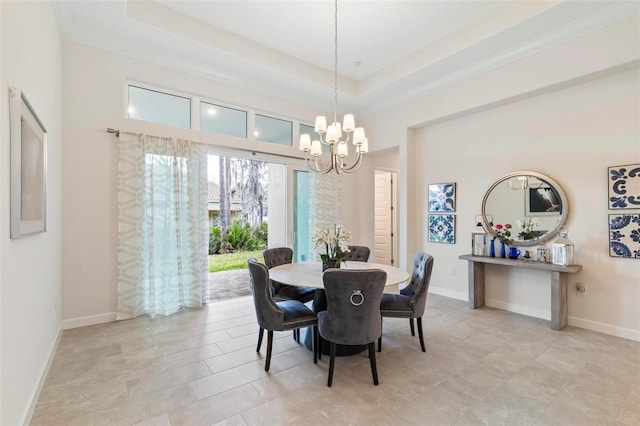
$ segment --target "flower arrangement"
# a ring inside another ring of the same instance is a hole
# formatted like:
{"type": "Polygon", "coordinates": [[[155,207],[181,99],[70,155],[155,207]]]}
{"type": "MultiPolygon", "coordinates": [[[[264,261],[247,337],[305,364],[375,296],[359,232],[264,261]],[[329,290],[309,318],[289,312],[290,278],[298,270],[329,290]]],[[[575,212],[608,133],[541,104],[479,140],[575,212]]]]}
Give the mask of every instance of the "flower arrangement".
{"type": "Polygon", "coordinates": [[[516,220],[516,224],[522,231],[517,235],[524,240],[529,240],[533,239],[536,235],[534,229],[539,223],[538,218],[529,218],[527,221],[526,217],[524,220],[516,220]]]}
{"type": "Polygon", "coordinates": [[[496,224],[494,228],[495,232],[495,235],[494,240],[497,238],[500,242],[505,243],[509,243],[510,239],[511,233],[510,229],[512,228],[512,224],[506,224],[504,225],[500,224],[496,224]]]}
{"type": "Polygon", "coordinates": [[[351,237],[351,233],[343,229],[342,225],[335,225],[333,231],[322,229],[318,229],[314,232],[313,237],[316,249],[320,245],[324,244],[325,248],[325,253],[319,253],[323,262],[341,262],[348,251],[349,253],[348,243],[351,237]]]}

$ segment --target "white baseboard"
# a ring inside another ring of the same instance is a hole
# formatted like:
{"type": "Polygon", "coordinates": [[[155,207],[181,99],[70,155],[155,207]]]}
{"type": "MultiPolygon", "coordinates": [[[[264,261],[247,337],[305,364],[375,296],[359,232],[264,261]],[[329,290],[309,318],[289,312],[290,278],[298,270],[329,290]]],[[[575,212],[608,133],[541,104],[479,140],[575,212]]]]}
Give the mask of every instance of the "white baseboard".
{"type": "Polygon", "coordinates": [[[112,322],[116,320],[116,314],[117,313],[113,312],[106,313],[82,317],[67,319],[62,321],[62,329],[64,330],[93,325],[105,323],[112,322]]]}
{"type": "Polygon", "coordinates": [[[640,342],[640,330],[636,330],[615,326],[608,324],[584,319],[571,316],[568,316],[568,325],[602,333],[640,342]]]}
{"type": "Polygon", "coordinates": [[[467,292],[462,292],[445,289],[437,287],[429,287],[428,292],[434,294],[455,299],[459,300],[468,301],[468,296],[467,292]]]}
{"type": "Polygon", "coordinates": [[[43,367],[42,371],[40,373],[40,377],[34,391],[29,408],[25,416],[24,420],[23,425],[29,425],[36,407],[38,400],[44,384],[47,377],[58,347],[63,330],[61,324],[58,327],[56,340],[50,351],[47,361],[43,367]]]}
{"type": "MultiPolygon", "coordinates": [[[[640,341],[640,330],[635,330],[594,321],[571,316],[568,316],[567,321],[569,325],[597,332],[636,341],[640,341]]],[[[521,305],[509,303],[500,300],[490,299],[485,299],[486,306],[494,307],[499,309],[547,320],[550,320],[550,312],[548,312],[521,305]]],[[[429,293],[435,294],[455,299],[467,301],[469,295],[465,292],[454,291],[437,287],[429,287],[429,293]]]]}
{"type": "Polygon", "coordinates": [[[530,307],[512,303],[505,302],[501,300],[491,299],[486,298],[485,301],[485,305],[487,306],[496,308],[524,315],[551,321],[551,313],[548,311],[541,310],[530,307]]]}

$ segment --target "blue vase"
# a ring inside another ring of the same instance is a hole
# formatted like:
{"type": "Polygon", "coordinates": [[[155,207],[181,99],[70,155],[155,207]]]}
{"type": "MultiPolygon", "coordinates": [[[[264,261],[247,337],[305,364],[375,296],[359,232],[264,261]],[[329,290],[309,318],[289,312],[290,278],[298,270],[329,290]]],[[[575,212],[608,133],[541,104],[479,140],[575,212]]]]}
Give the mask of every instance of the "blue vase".
{"type": "Polygon", "coordinates": [[[495,257],[495,241],[493,238],[490,242],[490,254],[489,252],[490,257],[495,257]]]}
{"type": "Polygon", "coordinates": [[[501,244],[500,251],[500,257],[502,258],[506,258],[506,245],[503,241],[501,244]]]}

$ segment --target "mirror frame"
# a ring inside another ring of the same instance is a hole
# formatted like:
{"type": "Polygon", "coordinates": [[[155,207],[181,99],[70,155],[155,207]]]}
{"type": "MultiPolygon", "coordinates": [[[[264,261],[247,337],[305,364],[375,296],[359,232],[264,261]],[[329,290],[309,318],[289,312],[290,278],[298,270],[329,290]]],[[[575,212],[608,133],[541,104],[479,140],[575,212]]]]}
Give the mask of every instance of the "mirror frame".
{"type": "Polygon", "coordinates": [[[543,174],[532,171],[516,171],[500,177],[486,192],[483,199],[481,209],[482,215],[483,227],[489,236],[494,237],[495,232],[487,217],[492,215],[487,215],[486,208],[487,200],[493,189],[502,183],[514,177],[524,175],[535,177],[546,182],[555,189],[560,197],[562,205],[562,211],[558,222],[556,226],[545,234],[533,240],[510,240],[508,245],[525,246],[535,246],[543,243],[555,237],[568,218],[569,206],[567,197],[561,186],[553,179],[543,174]]]}

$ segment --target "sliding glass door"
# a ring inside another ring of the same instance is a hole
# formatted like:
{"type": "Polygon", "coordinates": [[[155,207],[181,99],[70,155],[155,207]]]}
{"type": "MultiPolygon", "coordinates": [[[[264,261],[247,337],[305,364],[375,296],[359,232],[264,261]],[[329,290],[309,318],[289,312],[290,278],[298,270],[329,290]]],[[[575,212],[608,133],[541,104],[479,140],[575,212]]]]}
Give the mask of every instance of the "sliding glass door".
{"type": "MultiPolygon", "coordinates": [[[[297,160],[283,159],[272,156],[248,155],[244,152],[223,151],[211,148],[209,160],[209,224],[215,228],[212,233],[218,233],[227,228],[239,233],[242,229],[249,230],[254,238],[259,238],[263,232],[265,239],[260,247],[292,247],[294,251],[294,261],[307,261],[313,258],[312,232],[310,228],[310,211],[312,204],[309,199],[309,174],[297,160]]],[[[251,241],[247,241],[247,247],[235,247],[239,241],[215,241],[210,248],[210,255],[228,251],[235,252],[240,250],[255,251],[257,246],[251,241]]]]}
{"type": "Polygon", "coordinates": [[[313,260],[312,246],[313,242],[311,240],[312,236],[310,226],[310,211],[311,205],[309,198],[309,172],[300,170],[293,170],[293,179],[294,183],[293,198],[293,239],[294,261],[300,262],[313,260]]]}

